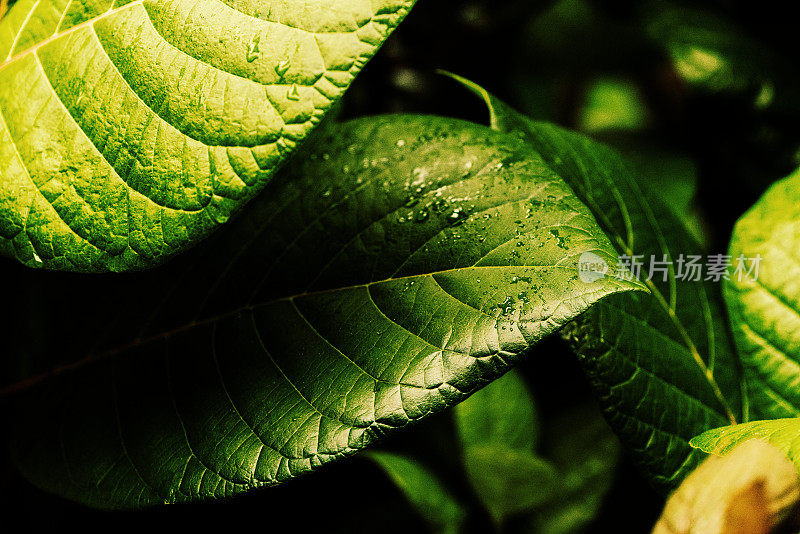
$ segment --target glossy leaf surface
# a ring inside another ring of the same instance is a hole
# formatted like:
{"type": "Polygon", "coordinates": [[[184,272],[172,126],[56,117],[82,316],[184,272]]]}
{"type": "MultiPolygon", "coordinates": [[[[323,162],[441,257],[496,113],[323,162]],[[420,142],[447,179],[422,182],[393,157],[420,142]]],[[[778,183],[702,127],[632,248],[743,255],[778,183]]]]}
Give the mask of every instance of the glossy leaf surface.
{"type": "Polygon", "coordinates": [[[459,402],[506,371],[530,347],[610,293],[644,289],[638,282],[606,279],[585,284],[577,274],[578,257],[587,250],[610,261],[613,248],[593,218],[568,187],[520,140],[466,122],[430,117],[391,116],[350,122],[322,135],[232,228],[187,260],[190,266],[166,293],[132,292],[130,308],[150,307],[148,326],[129,343],[6,389],[7,435],[24,474],[41,487],[96,506],[123,507],[224,496],[288,479],[371,444],[388,433],[459,402]]]}
{"type": "Polygon", "coordinates": [[[226,221],[263,188],[279,166],[347,88],[354,77],[413,5],[413,0],[285,0],[260,2],[248,0],[19,0],[0,22],[0,252],[30,266],[77,271],[127,271],[155,266],[198,242],[226,221]]]}

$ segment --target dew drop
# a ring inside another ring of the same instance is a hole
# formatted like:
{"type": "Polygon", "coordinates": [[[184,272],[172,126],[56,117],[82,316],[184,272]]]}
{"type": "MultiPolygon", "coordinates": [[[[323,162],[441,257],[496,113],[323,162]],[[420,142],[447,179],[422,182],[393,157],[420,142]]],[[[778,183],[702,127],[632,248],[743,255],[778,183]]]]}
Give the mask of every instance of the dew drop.
{"type": "Polygon", "coordinates": [[[260,57],[260,51],[259,47],[260,39],[260,34],[255,34],[251,40],[248,46],[247,54],[246,58],[249,63],[251,63],[260,57]]]}
{"type": "Polygon", "coordinates": [[[302,98],[301,97],[297,84],[292,84],[292,86],[288,89],[286,98],[293,101],[298,101],[302,98]]]}
{"type": "Polygon", "coordinates": [[[289,69],[290,67],[290,61],[288,60],[283,60],[275,67],[275,71],[279,76],[283,77],[289,69]]]}
{"type": "Polygon", "coordinates": [[[502,302],[497,304],[497,306],[501,311],[502,315],[508,315],[513,309],[513,299],[509,296],[502,302]]]}
{"type": "Polygon", "coordinates": [[[456,207],[447,217],[447,221],[451,226],[455,226],[460,224],[464,222],[464,221],[468,216],[466,212],[460,207],[456,207]]]}
{"type": "Polygon", "coordinates": [[[420,167],[413,169],[413,174],[414,180],[411,185],[414,186],[418,186],[424,184],[427,177],[429,173],[428,169],[420,167]]]}

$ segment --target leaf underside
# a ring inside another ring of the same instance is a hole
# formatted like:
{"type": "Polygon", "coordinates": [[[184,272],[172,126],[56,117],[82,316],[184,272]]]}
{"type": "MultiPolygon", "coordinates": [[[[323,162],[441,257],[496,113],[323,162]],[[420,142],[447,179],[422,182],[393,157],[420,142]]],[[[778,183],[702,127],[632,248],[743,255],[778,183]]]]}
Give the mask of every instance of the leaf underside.
{"type": "Polygon", "coordinates": [[[20,0],[0,22],[0,253],[32,266],[75,271],[125,271],[152,267],[195,244],[228,219],[263,188],[278,167],[324,115],[413,4],[413,0],[97,0],[20,0]]]}
{"type": "Polygon", "coordinates": [[[466,122],[430,117],[395,116],[350,122],[318,137],[225,232],[195,251],[166,297],[133,287],[120,300],[135,309],[149,306],[152,320],[128,347],[94,355],[52,375],[37,377],[12,389],[4,430],[21,471],[38,486],[94,506],[117,508],[226,496],[288,479],[367,446],[388,433],[450,406],[504,373],[531,346],[610,293],[643,289],[639,283],[604,279],[588,284],[577,278],[577,258],[587,250],[611,261],[613,249],[593,218],[568,187],[520,140],[466,122]]]}
{"type": "Polygon", "coordinates": [[[620,294],[604,299],[563,330],[563,335],[575,349],[592,382],[610,424],[657,486],[666,491],[676,486],[704,456],[689,445],[689,439],[704,431],[742,417],[742,384],[739,362],[728,338],[718,291],[710,282],[676,281],[675,271],[679,255],[701,254],[699,246],[672,212],[656,196],[643,189],[629,167],[614,150],[588,138],[548,123],[536,122],[524,117],[479,87],[462,79],[463,83],[488,103],[494,129],[517,133],[528,142],[588,206],[621,255],[641,255],[647,263],[641,272],[646,275],[650,258],[671,260],[665,282],[661,273],[647,283],[650,293],[620,294]]]}

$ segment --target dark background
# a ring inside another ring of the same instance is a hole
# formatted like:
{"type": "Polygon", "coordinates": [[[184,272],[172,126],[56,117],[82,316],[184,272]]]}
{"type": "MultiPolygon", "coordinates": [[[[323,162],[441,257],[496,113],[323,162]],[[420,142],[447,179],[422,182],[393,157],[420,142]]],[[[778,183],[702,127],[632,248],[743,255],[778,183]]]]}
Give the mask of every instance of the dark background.
{"type": "MultiPolygon", "coordinates": [[[[478,100],[435,71],[443,68],[474,80],[526,113],[577,128],[587,87],[600,76],[618,76],[635,87],[647,110],[647,126],[632,132],[617,132],[608,139],[616,143],[644,142],[689,158],[697,168],[698,190],[694,205],[702,216],[712,252],[725,251],[733,223],[770,183],[796,168],[799,140],[797,103],[790,97],[776,108],[758,109],[752,105],[758,86],[719,92],[700,91],[679,80],[663,47],[645,35],[640,17],[644,2],[597,0],[551,2],[524,0],[422,0],[346,94],[342,108],[342,117],[404,112],[441,114],[486,122],[486,111],[478,100]]],[[[210,528],[343,532],[421,532],[426,528],[400,493],[374,465],[358,457],[329,466],[312,475],[224,502],[173,506],[136,512],[112,513],[90,510],[34,489],[14,472],[3,454],[0,463],[0,532],[76,528],[205,530],[210,528]]],[[[86,277],[79,275],[34,272],[0,258],[3,307],[9,312],[0,325],[0,384],[50,361],[67,361],[86,350],[103,328],[97,302],[85,293],[89,283],[109,301],[123,294],[131,276],[86,277]]],[[[796,28],[787,27],[794,15],[786,2],[703,1],[690,3],[728,20],[737,32],[759,44],[773,63],[755,59],[776,80],[788,80],[791,96],[799,54],[796,28]]],[[[546,421],[564,407],[589,401],[592,393],[574,358],[558,340],[550,340],[538,348],[521,367],[546,421]]],[[[657,517],[663,501],[625,458],[603,511],[589,532],[647,532],[657,517]]],[[[444,473],[451,489],[464,500],[474,501],[458,465],[451,416],[442,413],[387,441],[385,448],[411,454],[444,473]]],[[[477,533],[488,529],[488,518],[477,513],[468,523],[477,533]]]]}

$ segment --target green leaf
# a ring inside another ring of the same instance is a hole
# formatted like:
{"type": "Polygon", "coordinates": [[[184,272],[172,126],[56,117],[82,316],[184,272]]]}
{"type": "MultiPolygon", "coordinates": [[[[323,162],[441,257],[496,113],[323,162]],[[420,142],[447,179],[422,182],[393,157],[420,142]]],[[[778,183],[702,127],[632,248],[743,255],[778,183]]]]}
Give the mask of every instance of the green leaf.
{"type": "Polygon", "coordinates": [[[744,365],[754,419],[767,419],[800,416],[800,284],[800,259],[797,252],[800,241],[800,169],[790,176],[772,186],[763,196],[735,225],[729,251],[734,272],[725,284],[725,295],[735,341],[744,365]]]}
{"type": "Polygon", "coordinates": [[[516,450],[532,452],[536,449],[539,439],[539,423],[534,401],[519,373],[512,371],[495,381],[492,385],[477,392],[466,401],[458,405],[454,410],[455,421],[462,445],[466,448],[484,445],[494,445],[516,450]]]}
{"type": "Polygon", "coordinates": [[[500,524],[506,517],[528,511],[552,498],[558,483],[558,475],[554,467],[547,461],[535,455],[535,449],[538,437],[538,423],[533,400],[520,375],[515,372],[510,372],[457,406],[453,412],[463,448],[465,470],[477,494],[496,522],[500,524]]]}
{"type": "Polygon", "coordinates": [[[452,496],[436,477],[420,464],[412,460],[399,455],[383,452],[371,451],[367,456],[381,467],[428,523],[435,533],[448,534],[457,534],[460,530],[466,514],[464,509],[452,496]]]}
{"type": "Polygon", "coordinates": [[[611,484],[619,450],[619,443],[597,410],[583,407],[560,414],[555,425],[549,426],[543,439],[549,447],[542,453],[536,452],[540,431],[534,401],[520,375],[513,370],[454,408],[455,419],[464,452],[465,470],[477,494],[498,524],[510,516],[524,517],[533,532],[563,534],[578,531],[594,518],[611,484]]]}
{"type": "Polygon", "coordinates": [[[476,492],[498,526],[508,517],[528,512],[552,500],[557,494],[559,483],[559,473],[549,461],[536,455],[529,451],[516,450],[496,445],[483,445],[465,448],[464,459],[467,474],[476,492]]]}
{"type": "Polygon", "coordinates": [[[620,454],[620,444],[595,406],[582,406],[559,415],[556,426],[546,429],[549,446],[542,452],[556,467],[559,473],[559,486],[551,501],[538,509],[532,520],[532,531],[541,534],[570,534],[580,532],[596,517],[608,492],[611,488],[620,454]]]}
{"type": "Polygon", "coordinates": [[[714,429],[707,431],[691,440],[691,445],[709,454],[724,456],[734,449],[737,445],[753,439],[767,441],[787,455],[800,471],[800,418],[783,418],[781,419],[752,421],[748,423],[714,429]]]}
{"type": "Polygon", "coordinates": [[[732,23],[702,9],[655,0],[644,8],[642,23],[651,39],[665,50],[677,74],[689,85],[705,91],[752,95],[754,107],[780,109],[796,111],[798,107],[797,92],[800,83],[793,65],[771,53],[769,49],[732,23]]]}
{"type": "Polygon", "coordinates": [[[693,238],[706,249],[705,223],[702,215],[694,203],[697,187],[697,169],[694,162],[688,157],[673,153],[643,148],[624,151],[623,153],[631,163],[634,171],[643,190],[651,191],[660,197],[664,203],[684,225],[693,238]]]}
{"type": "Polygon", "coordinates": [[[630,80],[624,78],[598,77],[588,86],[580,112],[579,123],[581,131],[592,132],[598,132],[606,130],[640,130],[647,126],[648,118],[648,111],[637,86],[630,80]]]}
{"type": "Polygon", "coordinates": [[[125,271],[153,267],[205,238],[263,189],[279,166],[347,88],[355,76],[412,6],[415,0],[286,0],[280,3],[245,0],[19,0],[0,24],[0,253],[32,266],[77,271],[125,271]]]}
{"type": "Polygon", "coordinates": [[[485,100],[489,108],[493,128],[515,133],[528,142],[588,206],[621,255],[668,260],[666,273],[645,282],[651,294],[637,293],[613,296],[600,302],[562,332],[575,349],[594,386],[609,422],[657,485],[665,489],[673,488],[700,459],[687,442],[704,430],[742,419],[742,383],[739,373],[739,363],[729,341],[716,288],[710,282],[676,281],[679,257],[702,253],[683,225],[655,194],[643,190],[625,161],[613,149],[553,124],[531,121],[471,82],[455,77],[485,100]]]}
{"type": "Polygon", "coordinates": [[[91,505],[116,508],[224,496],[286,480],[367,446],[388,433],[451,406],[507,371],[523,352],[608,294],[644,288],[637,282],[607,279],[584,283],[578,275],[578,258],[586,251],[611,261],[613,248],[587,209],[564,183],[521,140],[461,121],[429,117],[394,116],[353,121],[323,133],[227,232],[186,259],[187,271],[178,274],[171,289],[134,287],[115,299],[124,310],[141,302],[151,310],[132,314],[137,324],[150,315],[148,326],[125,344],[0,391],[7,396],[4,433],[24,474],[38,486],[91,505]]]}

